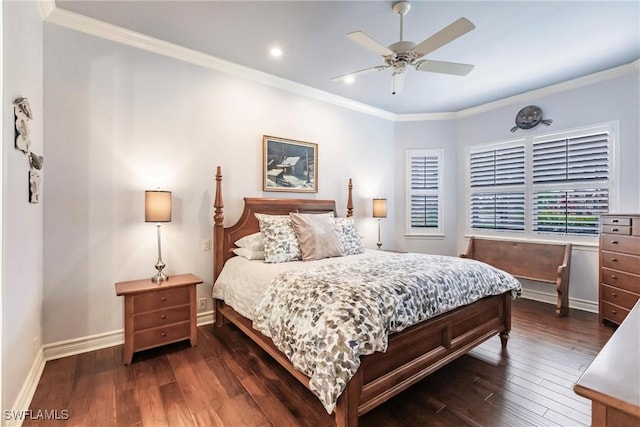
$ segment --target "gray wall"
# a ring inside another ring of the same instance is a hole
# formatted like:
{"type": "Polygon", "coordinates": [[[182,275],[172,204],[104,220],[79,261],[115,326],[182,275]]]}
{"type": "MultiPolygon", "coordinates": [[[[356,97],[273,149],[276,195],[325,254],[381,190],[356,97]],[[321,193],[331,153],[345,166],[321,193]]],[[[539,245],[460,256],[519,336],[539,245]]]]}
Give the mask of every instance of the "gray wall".
{"type": "MultiPolygon", "coordinates": [[[[28,162],[24,153],[14,148],[14,131],[13,100],[18,97],[28,97],[34,118],[29,124],[33,153],[43,155],[43,63],[42,24],[37,2],[2,2],[2,61],[3,65],[2,114],[2,324],[2,409],[13,409],[19,392],[30,372],[41,344],[42,274],[43,270],[42,240],[43,236],[43,203],[30,205],[28,187],[28,162]]],[[[46,192],[47,157],[45,152],[45,167],[41,174],[42,180],[42,193],[46,192]]]]}
{"type": "MultiPolygon", "coordinates": [[[[365,237],[365,246],[376,247],[376,222],[371,216],[371,198],[379,194],[392,196],[394,177],[390,161],[393,156],[394,123],[172,59],[52,25],[45,24],[45,132],[47,136],[47,190],[44,202],[44,341],[48,344],[122,329],[122,302],[115,294],[113,282],[151,277],[157,253],[155,225],[143,223],[143,191],[158,187],[173,191],[173,221],[163,226],[163,256],[168,274],[192,272],[205,280],[197,295],[210,299],[212,283],[212,253],[201,251],[201,240],[211,239],[215,166],[222,165],[226,226],[238,220],[244,196],[329,198],[337,201],[340,215],[345,215],[348,179],[353,177],[355,213],[359,230],[365,237]],[[262,193],[262,134],[318,143],[319,149],[319,194],[262,193]]],[[[389,241],[394,232],[390,226],[382,239],[389,241]]]]}
{"type": "MultiPolygon", "coordinates": [[[[411,251],[457,255],[466,248],[465,225],[465,148],[472,145],[502,141],[522,136],[529,136],[555,130],[568,129],[613,121],[619,121],[619,151],[615,153],[618,165],[620,190],[617,203],[611,209],[620,212],[640,212],[640,170],[637,166],[640,155],[640,85],[637,71],[631,74],[540,97],[533,95],[529,98],[453,120],[412,122],[400,122],[396,124],[395,156],[396,196],[396,243],[398,247],[411,251]],[[420,148],[443,148],[445,157],[444,183],[445,187],[444,207],[445,237],[441,240],[407,238],[403,236],[405,224],[404,213],[404,150],[420,148]],[[529,103],[541,106],[545,117],[553,119],[552,127],[542,125],[527,131],[519,130],[514,134],[510,132],[516,112],[529,103]]],[[[579,305],[581,301],[592,307],[598,301],[597,285],[598,265],[597,242],[595,238],[592,245],[579,245],[573,249],[570,291],[570,297],[579,305]]],[[[537,292],[541,292],[553,297],[554,291],[551,286],[527,282],[524,288],[537,292]]]]}

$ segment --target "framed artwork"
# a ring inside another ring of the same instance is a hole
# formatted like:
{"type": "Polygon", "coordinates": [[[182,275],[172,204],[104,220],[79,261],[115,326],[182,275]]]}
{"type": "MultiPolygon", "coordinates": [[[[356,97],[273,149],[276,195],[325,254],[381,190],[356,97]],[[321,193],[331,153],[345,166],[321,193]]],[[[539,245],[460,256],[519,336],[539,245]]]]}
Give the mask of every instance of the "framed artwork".
{"type": "Polygon", "coordinates": [[[275,191],[304,192],[317,193],[318,149],[317,144],[264,135],[263,140],[263,191],[275,191]]]}

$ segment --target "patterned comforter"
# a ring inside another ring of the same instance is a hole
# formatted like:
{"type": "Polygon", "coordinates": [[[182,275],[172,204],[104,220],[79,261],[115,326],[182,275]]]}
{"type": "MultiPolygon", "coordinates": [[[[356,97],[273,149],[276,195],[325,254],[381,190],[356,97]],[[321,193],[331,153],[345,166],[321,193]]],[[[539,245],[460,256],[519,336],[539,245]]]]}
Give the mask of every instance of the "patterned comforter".
{"type": "Polygon", "coordinates": [[[416,323],[491,295],[498,295],[510,290],[515,298],[521,291],[521,284],[509,274],[483,263],[467,259],[419,254],[403,254],[384,257],[374,257],[298,271],[292,271],[280,274],[274,279],[257,309],[253,327],[271,338],[277,347],[287,356],[294,366],[310,377],[310,389],[318,396],[328,413],[332,412],[339,396],[360,365],[359,356],[386,351],[389,333],[400,331],[416,323]]]}

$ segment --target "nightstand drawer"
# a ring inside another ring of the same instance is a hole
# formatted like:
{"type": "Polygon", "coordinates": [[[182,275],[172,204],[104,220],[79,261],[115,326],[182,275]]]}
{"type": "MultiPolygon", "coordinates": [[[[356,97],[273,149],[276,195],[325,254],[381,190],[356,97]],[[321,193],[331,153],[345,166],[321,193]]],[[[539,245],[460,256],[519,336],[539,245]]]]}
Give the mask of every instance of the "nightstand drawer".
{"type": "Polygon", "coordinates": [[[190,302],[189,289],[188,287],[184,287],[180,288],[176,288],[140,294],[133,297],[134,312],[139,313],[157,310],[165,308],[187,304],[190,302]]]}
{"type": "Polygon", "coordinates": [[[618,288],[611,287],[606,285],[602,285],[602,294],[603,302],[611,303],[624,308],[631,310],[640,297],[639,295],[634,293],[628,292],[618,288]]]}
{"type": "Polygon", "coordinates": [[[190,320],[190,305],[186,305],[169,309],[143,313],[134,315],[133,326],[134,331],[139,331],[159,326],[169,325],[171,324],[190,320]]]}
{"type": "Polygon", "coordinates": [[[161,345],[190,338],[190,321],[180,323],[165,327],[160,327],[146,330],[134,333],[134,351],[137,351],[158,346],[161,345]]]}
{"type": "Polygon", "coordinates": [[[631,236],[613,235],[601,234],[600,241],[600,246],[601,250],[620,252],[636,255],[640,255],[640,239],[631,236]]]}
{"type": "Polygon", "coordinates": [[[630,274],[619,271],[613,270],[606,268],[602,268],[602,283],[606,284],[632,292],[640,294],[640,276],[638,275],[630,274]]]}
{"type": "Polygon", "coordinates": [[[630,310],[625,309],[621,307],[603,301],[600,305],[602,311],[601,316],[606,319],[613,321],[614,323],[619,324],[625,319],[628,314],[630,310]]]}
{"type": "Polygon", "coordinates": [[[624,226],[631,226],[631,218],[629,217],[612,217],[604,216],[602,220],[603,225],[624,226]]]}
{"type": "Polygon", "coordinates": [[[631,226],[608,225],[607,225],[603,225],[602,228],[602,233],[605,234],[631,235],[631,226]]]}
{"type": "Polygon", "coordinates": [[[605,267],[632,273],[636,274],[640,274],[640,257],[638,256],[623,254],[614,252],[602,251],[601,258],[602,266],[605,267]]]}

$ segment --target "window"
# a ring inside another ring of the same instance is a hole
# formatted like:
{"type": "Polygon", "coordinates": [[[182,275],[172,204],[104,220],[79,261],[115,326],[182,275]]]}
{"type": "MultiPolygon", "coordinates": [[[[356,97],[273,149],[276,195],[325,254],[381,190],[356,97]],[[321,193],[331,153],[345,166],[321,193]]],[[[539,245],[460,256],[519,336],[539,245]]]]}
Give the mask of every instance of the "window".
{"type": "Polygon", "coordinates": [[[469,160],[471,194],[470,195],[470,219],[471,227],[475,229],[486,229],[524,231],[525,195],[524,187],[525,181],[525,147],[523,142],[509,144],[471,150],[469,160]]]}
{"type": "Polygon", "coordinates": [[[516,232],[527,237],[558,236],[597,236],[599,232],[599,215],[609,211],[612,182],[613,123],[583,129],[538,136],[495,144],[471,147],[467,151],[468,227],[475,232],[516,232]]]}
{"type": "Polygon", "coordinates": [[[406,198],[407,202],[407,220],[407,235],[439,235],[443,234],[442,221],[442,211],[441,207],[443,186],[442,185],[442,168],[443,150],[407,150],[406,161],[407,179],[406,186],[408,193],[406,198]]]}

